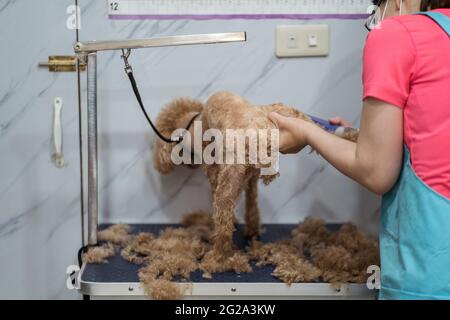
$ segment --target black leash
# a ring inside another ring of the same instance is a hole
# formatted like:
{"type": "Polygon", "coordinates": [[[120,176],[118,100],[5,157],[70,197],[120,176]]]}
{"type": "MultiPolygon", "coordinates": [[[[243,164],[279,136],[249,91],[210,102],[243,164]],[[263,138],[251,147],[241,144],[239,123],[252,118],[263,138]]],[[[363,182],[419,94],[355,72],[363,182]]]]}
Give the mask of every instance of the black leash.
{"type": "Polygon", "coordinates": [[[78,264],[80,268],[82,267],[83,259],[83,254],[87,252],[89,248],[94,247],[96,246],[94,245],[86,245],[82,247],[78,250],[77,256],[78,260],[78,264]]]}
{"type": "MultiPolygon", "coordinates": [[[[128,62],[128,58],[131,53],[131,49],[125,49],[127,50],[122,49],[122,57],[124,61],[125,65],[125,71],[128,76],[134,93],[142,111],[148,122],[158,137],[163,141],[167,143],[181,142],[183,139],[182,135],[176,137],[170,138],[165,137],[156,127],[151,120],[146,111],[143,104],[139,91],[136,81],[134,77],[132,67],[128,62]]],[[[199,115],[201,113],[198,113],[191,119],[186,128],[188,130],[194,121],[199,115]]]]}

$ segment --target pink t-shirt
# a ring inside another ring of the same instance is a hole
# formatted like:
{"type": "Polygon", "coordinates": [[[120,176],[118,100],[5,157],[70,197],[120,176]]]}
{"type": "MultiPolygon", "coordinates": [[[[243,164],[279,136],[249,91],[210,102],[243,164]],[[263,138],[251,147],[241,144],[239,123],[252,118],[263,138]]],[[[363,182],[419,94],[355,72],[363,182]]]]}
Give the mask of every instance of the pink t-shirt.
{"type": "MultiPolygon", "coordinates": [[[[404,15],[386,19],[381,24],[380,29],[374,29],[368,35],[364,51],[363,86],[363,98],[372,97],[389,103],[402,109],[404,122],[404,141],[410,150],[412,165],[417,175],[431,188],[450,200],[450,39],[441,27],[429,17],[421,15],[404,15]]],[[[450,9],[439,9],[438,11],[450,17],[450,9]]]]}

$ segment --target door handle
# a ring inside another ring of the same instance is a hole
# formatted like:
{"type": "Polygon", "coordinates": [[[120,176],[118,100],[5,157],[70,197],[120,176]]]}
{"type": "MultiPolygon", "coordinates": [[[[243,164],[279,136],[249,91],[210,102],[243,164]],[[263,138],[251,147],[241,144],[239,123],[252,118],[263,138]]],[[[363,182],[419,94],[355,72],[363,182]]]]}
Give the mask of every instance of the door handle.
{"type": "Polygon", "coordinates": [[[53,150],[52,159],[55,164],[58,168],[64,168],[67,164],[63,157],[62,144],[62,124],[61,117],[62,113],[63,99],[60,97],[56,97],[54,100],[54,107],[53,130],[53,150]]]}

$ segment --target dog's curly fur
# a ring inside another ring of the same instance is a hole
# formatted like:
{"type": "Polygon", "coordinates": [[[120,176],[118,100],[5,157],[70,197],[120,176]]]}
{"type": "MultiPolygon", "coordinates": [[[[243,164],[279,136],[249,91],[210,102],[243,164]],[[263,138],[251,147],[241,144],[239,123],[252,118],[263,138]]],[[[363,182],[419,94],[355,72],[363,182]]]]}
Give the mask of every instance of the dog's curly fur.
{"type": "MultiPolygon", "coordinates": [[[[219,164],[201,165],[207,176],[211,186],[213,201],[213,249],[207,253],[203,263],[204,270],[210,272],[222,271],[227,266],[227,259],[235,260],[236,258],[233,252],[232,235],[234,228],[234,210],[240,194],[245,190],[246,196],[246,208],[245,219],[247,236],[253,237],[260,235],[260,216],[257,201],[257,184],[260,177],[266,185],[276,178],[278,174],[261,176],[261,163],[252,164],[246,162],[246,164],[219,164]]],[[[268,117],[269,112],[276,112],[286,116],[299,118],[312,122],[308,116],[297,110],[281,103],[266,105],[256,106],[238,95],[228,92],[221,91],[211,96],[206,103],[186,98],[178,99],[168,104],[159,114],[156,125],[162,134],[169,137],[176,129],[185,128],[192,119],[197,115],[197,119],[201,121],[203,131],[212,128],[220,130],[225,136],[225,129],[276,129],[275,125],[268,117]]],[[[163,174],[169,173],[175,168],[175,164],[171,161],[171,154],[174,143],[170,144],[157,139],[154,148],[154,167],[163,174]]],[[[347,139],[355,141],[356,136],[342,136],[347,139]]],[[[271,148],[269,141],[267,145],[269,156],[271,148]]],[[[190,132],[193,137],[192,126],[190,132]]],[[[247,141],[246,150],[249,150],[247,141]]],[[[245,264],[243,260],[243,270],[245,264]]]]}

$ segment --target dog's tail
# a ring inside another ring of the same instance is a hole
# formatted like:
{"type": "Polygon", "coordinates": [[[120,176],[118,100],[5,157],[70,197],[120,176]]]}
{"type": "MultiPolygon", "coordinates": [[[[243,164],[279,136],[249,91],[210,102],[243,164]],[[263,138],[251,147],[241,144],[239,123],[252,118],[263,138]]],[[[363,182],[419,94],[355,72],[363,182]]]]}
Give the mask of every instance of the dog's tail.
{"type": "MultiPolygon", "coordinates": [[[[203,110],[203,104],[199,101],[186,98],[180,98],[167,104],[159,114],[156,122],[156,126],[163,136],[170,137],[175,130],[180,129],[184,129],[195,115],[199,113],[203,110]]],[[[173,170],[175,166],[171,159],[171,154],[175,143],[168,143],[156,138],[153,151],[154,167],[161,173],[166,174],[173,170]]]]}

